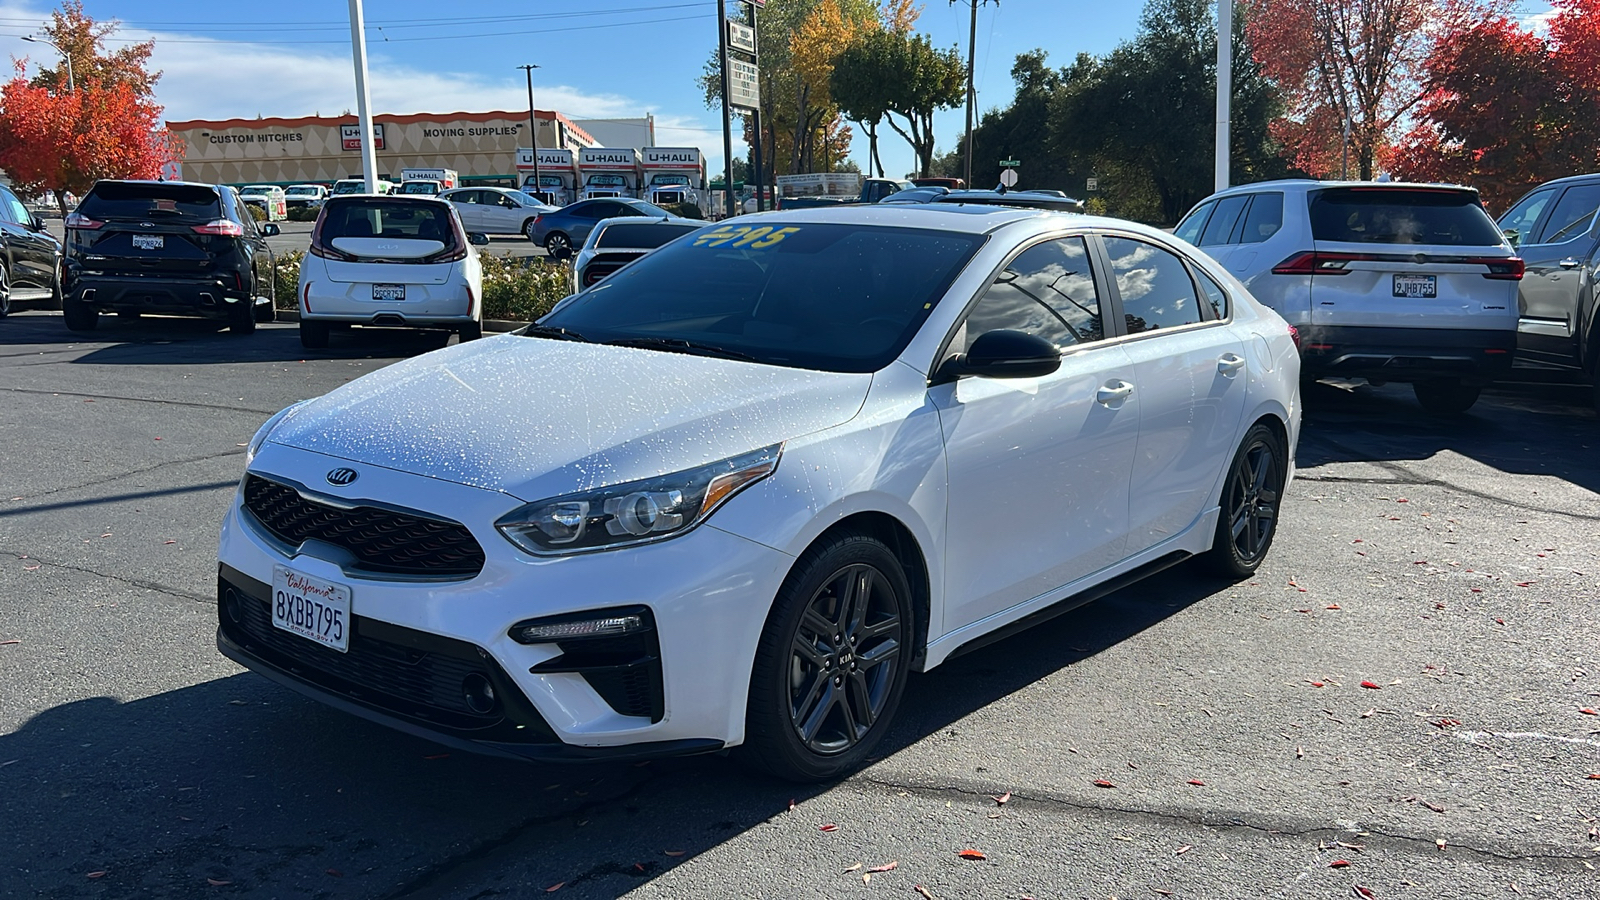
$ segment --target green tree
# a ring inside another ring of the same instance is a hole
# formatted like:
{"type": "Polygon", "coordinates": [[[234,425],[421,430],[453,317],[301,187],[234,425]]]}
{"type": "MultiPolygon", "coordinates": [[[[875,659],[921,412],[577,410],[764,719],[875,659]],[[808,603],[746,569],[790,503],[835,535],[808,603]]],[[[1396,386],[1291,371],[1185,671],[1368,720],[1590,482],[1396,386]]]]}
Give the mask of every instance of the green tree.
{"type": "Polygon", "coordinates": [[[870,166],[880,177],[884,173],[878,150],[878,128],[887,114],[890,105],[889,84],[893,56],[888,35],[881,33],[863,34],[843,52],[835,63],[830,82],[833,98],[844,116],[859,125],[868,137],[870,166]]]}
{"type": "Polygon", "coordinates": [[[886,58],[884,76],[887,98],[885,122],[911,146],[918,160],[918,171],[925,176],[930,173],[935,145],[932,119],[936,110],[951,108],[961,103],[964,91],[965,68],[958,50],[941,51],[934,49],[928,36],[906,32],[874,32],[865,36],[863,40],[884,42],[880,51],[886,58]],[[895,119],[896,114],[905,120],[904,129],[895,119]]]}

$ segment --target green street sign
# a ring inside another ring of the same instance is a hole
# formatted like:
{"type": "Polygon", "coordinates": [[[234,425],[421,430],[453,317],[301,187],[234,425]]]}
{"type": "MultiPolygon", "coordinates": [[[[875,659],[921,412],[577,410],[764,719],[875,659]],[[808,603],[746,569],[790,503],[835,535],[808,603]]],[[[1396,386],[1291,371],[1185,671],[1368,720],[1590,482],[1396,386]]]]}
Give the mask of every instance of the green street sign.
{"type": "Polygon", "coordinates": [[[998,163],[1002,167],[1019,167],[1021,163],[1017,160],[1003,160],[998,163]]]}

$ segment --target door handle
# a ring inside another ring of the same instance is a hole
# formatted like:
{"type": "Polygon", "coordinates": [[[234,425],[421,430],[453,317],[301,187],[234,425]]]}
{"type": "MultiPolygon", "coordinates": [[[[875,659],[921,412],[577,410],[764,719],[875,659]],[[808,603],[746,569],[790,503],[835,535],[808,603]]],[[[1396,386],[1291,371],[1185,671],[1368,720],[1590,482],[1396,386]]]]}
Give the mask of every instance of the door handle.
{"type": "Polygon", "coordinates": [[[1236,354],[1230,352],[1225,354],[1219,358],[1218,365],[1218,372],[1225,375],[1230,375],[1236,373],[1246,365],[1246,360],[1242,357],[1236,354]]]}
{"type": "Polygon", "coordinates": [[[1109,406],[1122,402],[1134,392],[1134,386],[1121,380],[1110,382],[1103,386],[1097,391],[1096,402],[1109,406]]]}
{"type": "Polygon", "coordinates": [[[1558,265],[1564,269],[1572,269],[1580,267],[1583,264],[1578,260],[1572,257],[1567,257],[1559,262],[1558,265]]]}

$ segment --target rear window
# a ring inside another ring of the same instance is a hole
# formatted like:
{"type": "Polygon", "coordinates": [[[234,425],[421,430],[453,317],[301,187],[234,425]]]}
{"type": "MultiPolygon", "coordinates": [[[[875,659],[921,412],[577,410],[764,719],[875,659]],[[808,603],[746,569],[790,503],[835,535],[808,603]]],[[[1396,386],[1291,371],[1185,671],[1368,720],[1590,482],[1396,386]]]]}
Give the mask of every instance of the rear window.
{"type": "Polygon", "coordinates": [[[326,205],[319,238],[325,243],[341,237],[377,237],[434,240],[449,245],[454,243],[454,230],[449,208],[439,204],[372,197],[352,200],[331,201],[326,205]]]}
{"type": "Polygon", "coordinates": [[[91,219],[178,217],[213,219],[221,216],[218,192],[210,186],[167,183],[100,182],[93,187],[77,210],[91,219]]]}
{"type": "Polygon", "coordinates": [[[1309,205],[1313,239],[1319,241],[1378,244],[1499,246],[1504,238],[1472,192],[1453,190],[1382,189],[1326,189],[1315,193],[1309,205]]]}
{"type": "Polygon", "coordinates": [[[647,224],[607,227],[597,239],[596,246],[600,248],[654,248],[659,247],[682,235],[698,229],[700,225],[682,225],[663,223],[652,223],[647,224]]]}

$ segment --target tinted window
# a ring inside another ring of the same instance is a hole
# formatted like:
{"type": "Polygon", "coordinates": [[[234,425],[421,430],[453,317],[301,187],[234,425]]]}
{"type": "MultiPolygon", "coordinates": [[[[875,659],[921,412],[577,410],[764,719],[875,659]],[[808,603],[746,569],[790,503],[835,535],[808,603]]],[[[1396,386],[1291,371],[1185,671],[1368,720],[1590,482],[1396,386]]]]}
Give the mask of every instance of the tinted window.
{"type": "Polygon", "coordinates": [[[1283,222],[1283,209],[1284,197],[1282,193],[1271,192],[1254,194],[1236,242],[1246,244],[1265,241],[1281,229],[1283,222]]]}
{"type": "Polygon", "coordinates": [[[965,352],[980,335],[997,329],[1016,330],[1045,338],[1061,348],[1101,339],[1104,335],[1098,298],[1083,238],[1056,239],[1031,247],[1015,258],[995,280],[969,314],[957,348],[965,352]]]}
{"type": "Polygon", "coordinates": [[[1314,240],[1358,243],[1497,246],[1503,241],[1499,231],[1470,192],[1457,190],[1386,188],[1339,188],[1315,192],[1310,203],[1310,216],[1314,240]]]}
{"type": "Polygon", "coordinates": [[[384,200],[374,198],[333,202],[326,205],[319,238],[325,243],[340,237],[383,237],[434,240],[449,244],[454,243],[454,228],[449,211],[433,203],[409,202],[400,199],[384,200]]]}
{"type": "Polygon", "coordinates": [[[124,218],[181,217],[212,219],[219,217],[220,203],[218,191],[210,186],[171,183],[115,182],[99,182],[84,199],[78,210],[81,214],[93,219],[124,218]]]}
{"type": "Polygon", "coordinates": [[[1529,194],[1500,220],[1499,225],[1505,232],[1516,232],[1519,244],[1532,243],[1534,227],[1555,193],[1555,189],[1544,189],[1529,194]]]}
{"type": "Polygon", "coordinates": [[[1198,246],[1214,246],[1228,243],[1231,234],[1249,200],[1248,194],[1228,197],[1219,200],[1215,211],[1211,217],[1201,235],[1198,246]]]}
{"type": "Polygon", "coordinates": [[[578,218],[589,219],[596,219],[615,215],[610,211],[617,205],[604,201],[594,201],[581,203],[567,207],[562,211],[578,218]]]}
{"type": "Polygon", "coordinates": [[[596,246],[600,248],[652,248],[659,247],[682,235],[698,229],[700,225],[682,225],[666,223],[649,223],[640,225],[613,226],[605,229],[597,239],[596,246]]]}
{"type": "Polygon", "coordinates": [[[1538,239],[1538,243],[1562,243],[1586,234],[1600,204],[1600,184],[1584,184],[1568,188],[1557,202],[1538,239]]]}
{"type": "Polygon", "coordinates": [[[1173,253],[1145,242],[1128,238],[1106,237],[1104,242],[1123,307],[1128,333],[1133,334],[1201,322],[1201,314],[1193,283],[1183,262],[1173,253]]]}
{"type": "Polygon", "coordinates": [[[609,341],[648,338],[683,340],[743,353],[770,364],[835,371],[866,372],[879,370],[901,352],[983,240],[982,236],[937,231],[841,224],[749,225],[731,223],[707,229],[645,256],[572,299],[540,323],[573,330],[591,340],[609,341]]]}
{"type": "Polygon", "coordinates": [[[1203,204],[1192,211],[1175,229],[1176,236],[1192,244],[1197,244],[1200,233],[1216,203],[1212,201],[1203,204]]]}
{"type": "Polygon", "coordinates": [[[32,218],[24,206],[11,191],[0,187],[0,217],[6,221],[15,224],[27,225],[31,224],[32,218]]]}

